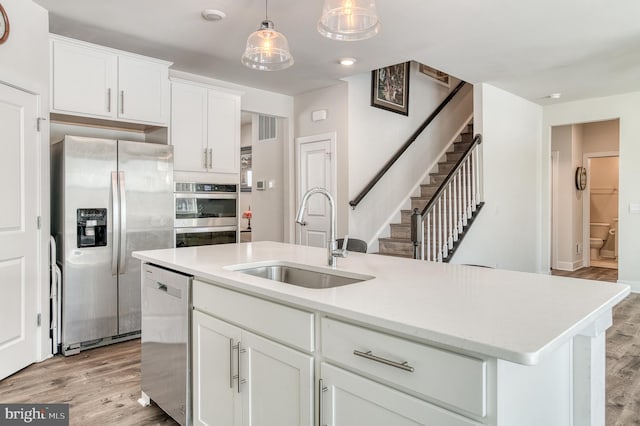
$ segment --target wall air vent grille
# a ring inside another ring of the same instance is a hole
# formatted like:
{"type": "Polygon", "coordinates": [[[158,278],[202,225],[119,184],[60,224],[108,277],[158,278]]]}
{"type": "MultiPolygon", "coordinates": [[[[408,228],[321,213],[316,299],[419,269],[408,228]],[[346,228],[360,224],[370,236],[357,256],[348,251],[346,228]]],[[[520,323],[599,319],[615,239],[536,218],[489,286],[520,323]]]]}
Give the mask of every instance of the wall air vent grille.
{"type": "Polygon", "coordinates": [[[276,130],[277,126],[276,117],[263,115],[259,115],[259,134],[258,141],[260,142],[274,140],[277,138],[276,130]]]}

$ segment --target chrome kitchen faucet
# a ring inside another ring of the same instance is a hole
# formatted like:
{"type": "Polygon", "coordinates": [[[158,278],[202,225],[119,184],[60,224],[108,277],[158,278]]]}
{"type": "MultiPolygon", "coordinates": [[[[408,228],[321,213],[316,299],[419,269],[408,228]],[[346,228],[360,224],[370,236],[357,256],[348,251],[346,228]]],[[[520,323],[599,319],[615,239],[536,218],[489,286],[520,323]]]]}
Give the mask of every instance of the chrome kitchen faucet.
{"type": "Polygon", "coordinates": [[[346,248],[348,241],[348,235],[345,236],[341,250],[337,248],[336,231],[336,209],[334,199],[326,188],[315,187],[308,190],[303,197],[296,216],[296,222],[302,226],[306,225],[303,219],[305,209],[310,196],[317,193],[324,195],[329,200],[330,208],[330,222],[329,224],[330,240],[327,245],[328,252],[327,254],[329,267],[337,267],[337,257],[346,257],[348,253],[346,248]]]}

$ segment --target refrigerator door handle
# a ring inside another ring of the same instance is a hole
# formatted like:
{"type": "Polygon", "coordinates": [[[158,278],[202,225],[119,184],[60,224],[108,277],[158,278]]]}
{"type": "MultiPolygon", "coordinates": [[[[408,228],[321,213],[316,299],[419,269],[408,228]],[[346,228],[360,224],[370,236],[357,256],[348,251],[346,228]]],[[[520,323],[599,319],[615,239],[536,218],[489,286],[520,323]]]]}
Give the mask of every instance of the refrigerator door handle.
{"type": "Polygon", "coordinates": [[[118,274],[118,250],[120,243],[120,212],[118,196],[118,172],[111,172],[112,209],[112,248],[111,271],[113,277],[118,274]]]}
{"type": "Polygon", "coordinates": [[[125,172],[119,172],[119,179],[120,205],[120,239],[119,274],[126,274],[126,267],[127,227],[127,223],[126,219],[127,211],[127,207],[125,189],[125,172]]]}

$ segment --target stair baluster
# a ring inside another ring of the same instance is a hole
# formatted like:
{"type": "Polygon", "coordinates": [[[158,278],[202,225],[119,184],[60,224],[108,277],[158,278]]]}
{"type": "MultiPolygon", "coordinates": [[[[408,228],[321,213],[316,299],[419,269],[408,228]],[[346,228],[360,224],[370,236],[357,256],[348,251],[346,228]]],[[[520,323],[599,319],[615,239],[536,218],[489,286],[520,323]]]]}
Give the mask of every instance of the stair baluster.
{"type": "Polygon", "coordinates": [[[409,226],[411,211],[403,210],[401,224],[391,224],[391,238],[380,238],[381,253],[390,254],[392,249],[398,255],[409,257],[413,250],[413,258],[438,262],[448,262],[466,234],[469,226],[483,205],[482,198],[480,157],[478,148],[482,140],[480,135],[476,135],[471,144],[471,123],[467,130],[461,134],[461,139],[455,142],[454,150],[447,152],[447,159],[438,164],[438,172],[431,173],[430,183],[421,185],[419,196],[411,197],[412,209],[418,208],[422,217],[420,229],[423,238],[414,238],[417,243],[416,250],[413,249],[414,236],[408,228],[417,228],[409,226]],[[405,237],[409,233],[412,237],[405,237]]]}
{"type": "Polygon", "coordinates": [[[484,203],[480,202],[481,197],[479,185],[481,181],[480,174],[478,146],[482,140],[478,134],[469,149],[450,172],[422,211],[423,220],[424,237],[419,247],[421,253],[416,253],[416,258],[430,261],[447,262],[451,256],[464,235],[466,229],[484,203]]]}

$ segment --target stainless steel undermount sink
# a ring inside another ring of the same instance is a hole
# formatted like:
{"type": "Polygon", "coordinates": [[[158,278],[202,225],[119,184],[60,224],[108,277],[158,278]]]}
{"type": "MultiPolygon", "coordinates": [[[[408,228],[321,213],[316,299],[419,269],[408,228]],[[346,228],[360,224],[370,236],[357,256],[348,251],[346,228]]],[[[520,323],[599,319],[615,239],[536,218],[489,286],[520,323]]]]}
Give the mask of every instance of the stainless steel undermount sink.
{"type": "Polygon", "coordinates": [[[326,289],[365,281],[375,278],[372,276],[344,272],[324,271],[308,269],[303,265],[293,265],[281,263],[275,263],[235,269],[235,271],[288,284],[307,288],[318,289],[326,289]]]}

